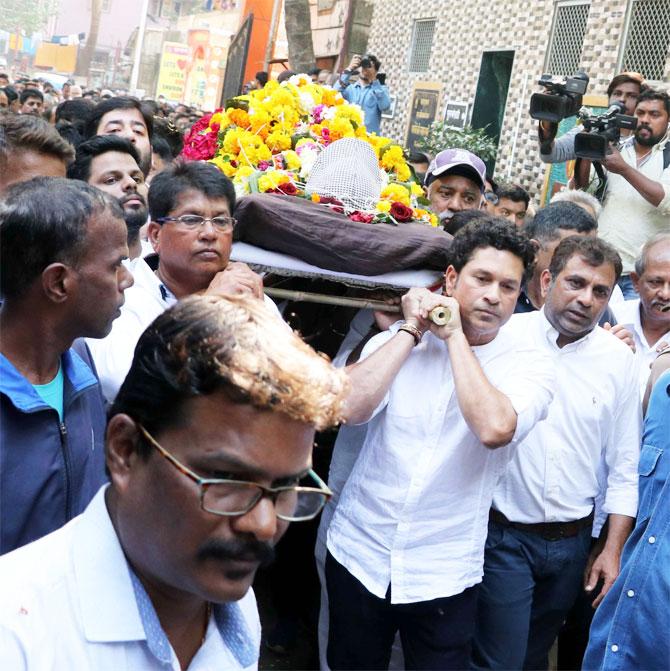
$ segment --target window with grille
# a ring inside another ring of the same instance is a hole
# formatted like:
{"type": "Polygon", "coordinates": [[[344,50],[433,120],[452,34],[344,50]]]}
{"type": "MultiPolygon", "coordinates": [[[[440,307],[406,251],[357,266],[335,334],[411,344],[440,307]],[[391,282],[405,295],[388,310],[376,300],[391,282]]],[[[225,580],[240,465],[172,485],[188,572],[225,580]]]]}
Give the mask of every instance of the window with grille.
{"type": "Polygon", "coordinates": [[[569,76],[574,74],[579,67],[583,43],[591,3],[587,1],[570,1],[568,2],[556,2],[547,61],[545,72],[557,75],[569,76]]]}
{"type": "Polygon", "coordinates": [[[666,0],[633,0],[629,8],[628,23],[622,56],[620,60],[620,71],[632,71],[640,73],[649,81],[663,81],[666,60],[670,43],[670,2],[666,0]]]}
{"type": "Polygon", "coordinates": [[[411,51],[409,63],[409,72],[427,72],[431,55],[433,38],[436,21],[435,19],[421,19],[414,22],[411,51]]]}

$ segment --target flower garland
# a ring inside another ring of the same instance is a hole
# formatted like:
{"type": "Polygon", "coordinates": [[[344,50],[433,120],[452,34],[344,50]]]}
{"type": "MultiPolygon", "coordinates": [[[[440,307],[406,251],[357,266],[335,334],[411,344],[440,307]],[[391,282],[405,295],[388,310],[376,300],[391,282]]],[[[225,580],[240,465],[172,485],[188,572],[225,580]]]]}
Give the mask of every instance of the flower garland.
{"type": "Polygon", "coordinates": [[[282,83],[270,81],[263,88],[229,100],[225,109],[219,109],[196,122],[184,140],[182,157],[187,160],[208,160],[233,180],[238,196],[256,192],[302,196],[344,212],[343,204],[334,199],[305,193],[304,184],[320,151],[333,142],[346,137],[359,138],[369,143],[374,149],[385,184],[375,210],[346,212],[351,220],[369,223],[401,223],[414,220],[437,227],[437,216],[419,205],[425,202],[423,189],[414,181],[402,148],[387,138],[368,133],[363,123],[363,112],[359,106],[347,103],[339,91],[312,83],[307,75],[299,74],[282,83]]]}

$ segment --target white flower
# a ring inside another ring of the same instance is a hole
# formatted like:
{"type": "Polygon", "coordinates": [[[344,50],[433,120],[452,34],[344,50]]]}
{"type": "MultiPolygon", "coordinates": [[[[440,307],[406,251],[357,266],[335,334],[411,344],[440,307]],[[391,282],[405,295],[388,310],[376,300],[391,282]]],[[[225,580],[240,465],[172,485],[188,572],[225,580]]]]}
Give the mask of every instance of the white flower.
{"type": "Polygon", "coordinates": [[[301,166],[300,177],[305,178],[309,175],[318,156],[318,151],[309,147],[305,147],[300,154],[301,166]]]}
{"type": "Polygon", "coordinates": [[[297,87],[304,85],[311,84],[311,77],[305,73],[302,73],[291,76],[287,81],[297,87]]]}

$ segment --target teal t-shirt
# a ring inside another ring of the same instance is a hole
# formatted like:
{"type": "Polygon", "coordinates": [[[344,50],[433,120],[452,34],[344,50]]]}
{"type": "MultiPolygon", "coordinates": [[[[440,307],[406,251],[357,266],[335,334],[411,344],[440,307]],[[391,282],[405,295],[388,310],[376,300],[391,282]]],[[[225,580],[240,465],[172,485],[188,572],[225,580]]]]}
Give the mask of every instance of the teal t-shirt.
{"type": "Polygon", "coordinates": [[[59,366],[59,370],[52,381],[43,385],[32,385],[35,390],[45,403],[57,411],[61,422],[63,418],[63,375],[62,366],[59,366]]]}

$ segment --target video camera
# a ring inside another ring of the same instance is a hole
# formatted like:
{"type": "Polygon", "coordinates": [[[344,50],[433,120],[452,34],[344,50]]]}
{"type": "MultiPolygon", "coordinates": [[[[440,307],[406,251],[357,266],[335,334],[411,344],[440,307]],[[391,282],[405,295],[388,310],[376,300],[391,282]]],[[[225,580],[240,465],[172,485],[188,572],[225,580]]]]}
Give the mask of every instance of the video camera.
{"type": "Polygon", "coordinates": [[[576,156],[594,161],[603,161],[607,155],[609,143],[618,143],[620,139],[620,129],[636,130],[637,126],[637,118],[623,113],[626,109],[622,102],[616,101],[605,112],[599,115],[593,115],[590,109],[584,107],[579,112],[579,117],[582,121],[585,130],[576,135],[574,147],[576,156]]]}
{"type": "Polygon", "coordinates": [[[529,113],[533,119],[557,123],[566,118],[577,114],[582,105],[582,97],[585,93],[589,82],[589,77],[585,72],[579,71],[572,77],[558,77],[548,74],[543,74],[537,83],[546,89],[546,93],[536,93],[531,96],[529,113]]]}

